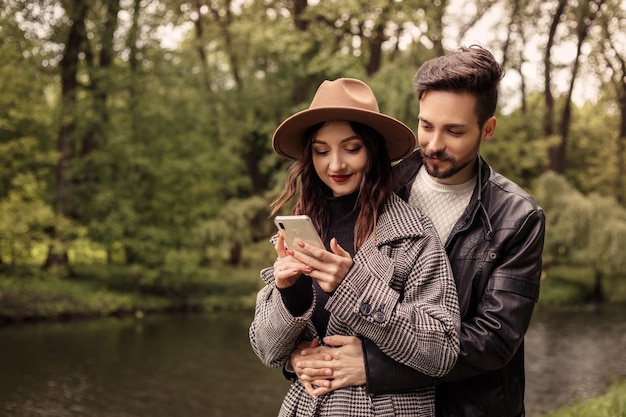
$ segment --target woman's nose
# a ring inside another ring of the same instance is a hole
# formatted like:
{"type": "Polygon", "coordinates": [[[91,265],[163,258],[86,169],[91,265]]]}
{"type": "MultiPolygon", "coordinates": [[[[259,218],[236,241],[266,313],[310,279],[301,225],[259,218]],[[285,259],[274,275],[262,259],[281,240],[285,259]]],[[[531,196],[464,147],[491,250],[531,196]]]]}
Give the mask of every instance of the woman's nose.
{"type": "Polygon", "coordinates": [[[331,158],[330,165],[330,170],[333,171],[338,171],[343,168],[344,164],[343,158],[338,154],[334,154],[331,158]]]}

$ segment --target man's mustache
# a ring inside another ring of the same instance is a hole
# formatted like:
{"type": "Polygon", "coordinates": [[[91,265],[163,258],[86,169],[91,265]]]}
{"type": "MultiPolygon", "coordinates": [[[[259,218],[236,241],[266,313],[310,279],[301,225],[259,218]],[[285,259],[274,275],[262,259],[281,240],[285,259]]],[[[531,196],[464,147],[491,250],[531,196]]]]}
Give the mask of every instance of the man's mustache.
{"type": "Polygon", "coordinates": [[[438,151],[435,152],[431,151],[426,151],[422,150],[421,152],[423,157],[431,158],[435,158],[442,161],[449,161],[453,162],[455,160],[450,156],[445,153],[446,152],[438,151]]]}

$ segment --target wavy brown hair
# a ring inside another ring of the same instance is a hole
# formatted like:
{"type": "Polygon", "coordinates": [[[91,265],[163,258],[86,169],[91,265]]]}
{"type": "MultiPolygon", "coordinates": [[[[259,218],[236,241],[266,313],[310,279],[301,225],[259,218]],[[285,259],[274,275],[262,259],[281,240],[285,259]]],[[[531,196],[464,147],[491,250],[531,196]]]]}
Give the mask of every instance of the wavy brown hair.
{"type": "MultiPolygon", "coordinates": [[[[392,169],[384,139],[379,132],[363,124],[355,122],[349,122],[353,130],[362,140],[368,156],[362,181],[359,188],[357,202],[354,209],[358,211],[354,234],[355,252],[363,245],[366,240],[375,230],[376,222],[387,200],[393,192],[394,179],[392,169]]],[[[307,214],[325,242],[330,222],[330,213],[327,197],[333,193],[323,182],[316,173],[312,159],[312,142],[323,123],[310,127],[305,133],[303,139],[304,143],[302,157],[295,161],[289,169],[285,187],[275,201],[271,205],[272,209],[271,215],[275,214],[297,194],[297,198],[290,213],[297,215],[307,214]]]]}

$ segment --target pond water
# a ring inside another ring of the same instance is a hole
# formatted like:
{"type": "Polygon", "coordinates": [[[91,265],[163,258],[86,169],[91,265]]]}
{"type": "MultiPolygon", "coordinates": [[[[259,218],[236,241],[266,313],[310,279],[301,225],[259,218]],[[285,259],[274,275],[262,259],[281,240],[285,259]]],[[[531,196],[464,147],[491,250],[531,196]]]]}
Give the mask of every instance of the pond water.
{"type": "MultiPolygon", "coordinates": [[[[0,417],[68,417],[79,416],[102,417],[186,417],[191,416],[266,417],[275,416],[288,386],[279,370],[264,368],[252,352],[248,341],[247,330],[252,317],[251,313],[220,313],[200,315],[159,315],[142,318],[111,318],[89,321],[16,325],[0,328],[0,417]]],[[[626,377],[626,306],[598,309],[537,309],[526,341],[527,363],[527,410],[530,417],[600,393],[615,379],[626,377]]]]}

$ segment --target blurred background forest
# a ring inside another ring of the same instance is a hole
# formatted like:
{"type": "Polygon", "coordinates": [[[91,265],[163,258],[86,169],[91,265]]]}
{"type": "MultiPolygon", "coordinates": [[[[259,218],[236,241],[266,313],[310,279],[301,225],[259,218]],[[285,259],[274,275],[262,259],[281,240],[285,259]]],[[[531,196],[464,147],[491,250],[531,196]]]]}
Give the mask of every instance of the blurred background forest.
{"type": "Polygon", "coordinates": [[[501,93],[496,138],[483,146],[483,156],[496,169],[534,194],[547,213],[546,266],[585,265],[591,269],[599,298],[606,277],[624,278],[626,237],[626,3],[622,0],[395,0],[4,0],[0,7],[0,280],[21,276],[72,278],[86,264],[113,277],[120,270],[119,287],[150,288],[155,292],[198,291],[197,278],[224,266],[239,268],[265,266],[273,256],[267,238],[274,232],[267,204],[278,194],[288,165],[272,153],[270,140],[274,128],[288,115],[307,106],[318,84],[325,79],[357,77],[372,85],[382,110],[415,127],[419,107],[412,88],[412,77],[422,61],[477,41],[490,49],[507,70],[501,93]]]}

